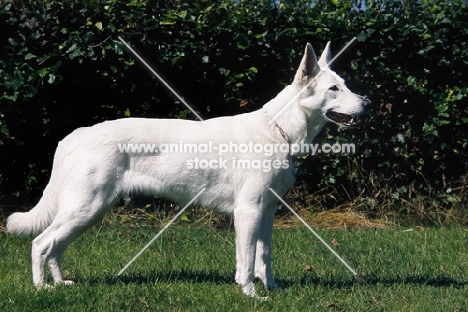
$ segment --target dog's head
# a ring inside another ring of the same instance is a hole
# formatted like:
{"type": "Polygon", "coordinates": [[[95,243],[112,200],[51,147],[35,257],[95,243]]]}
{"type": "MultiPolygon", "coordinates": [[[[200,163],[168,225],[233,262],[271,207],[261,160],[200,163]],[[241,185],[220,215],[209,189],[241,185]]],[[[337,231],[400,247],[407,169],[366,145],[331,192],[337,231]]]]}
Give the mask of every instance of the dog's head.
{"type": "Polygon", "coordinates": [[[347,88],[343,80],[333,71],[329,67],[331,60],[330,42],[328,42],[319,60],[317,58],[311,44],[307,44],[304,55],[299,68],[295,76],[293,84],[302,89],[306,88],[301,94],[299,101],[306,114],[313,118],[320,114],[325,121],[330,121],[345,127],[354,127],[358,126],[360,121],[359,116],[367,112],[372,103],[363,97],[352,92],[347,88]]]}

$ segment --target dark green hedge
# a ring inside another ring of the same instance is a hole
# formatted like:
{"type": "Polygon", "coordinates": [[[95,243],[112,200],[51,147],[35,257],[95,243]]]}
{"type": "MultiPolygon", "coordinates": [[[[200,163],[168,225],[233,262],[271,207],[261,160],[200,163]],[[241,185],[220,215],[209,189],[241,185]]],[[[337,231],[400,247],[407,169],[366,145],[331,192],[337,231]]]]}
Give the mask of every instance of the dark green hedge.
{"type": "Polygon", "coordinates": [[[48,179],[56,143],[77,127],[91,125],[103,120],[131,116],[186,118],[196,119],[119,43],[118,35],[130,43],[205,118],[235,114],[257,109],[290,83],[306,42],[311,42],[319,54],[328,40],[336,53],[354,37],[358,38],[333,65],[354,92],[368,96],[377,106],[362,129],[344,131],[330,124],[316,140],[330,142],[354,142],[358,147],[358,154],[311,157],[302,160],[299,184],[308,189],[336,187],[333,204],[361,196],[377,199],[397,198],[409,202],[417,195],[434,197],[441,203],[452,203],[460,198],[468,164],[467,130],[468,60],[468,9],[465,1],[381,1],[377,0],[357,1],[270,1],[200,0],[187,2],[163,0],[141,1],[78,1],[1,1],[0,22],[0,186],[3,199],[14,197],[37,198],[48,179]]]}

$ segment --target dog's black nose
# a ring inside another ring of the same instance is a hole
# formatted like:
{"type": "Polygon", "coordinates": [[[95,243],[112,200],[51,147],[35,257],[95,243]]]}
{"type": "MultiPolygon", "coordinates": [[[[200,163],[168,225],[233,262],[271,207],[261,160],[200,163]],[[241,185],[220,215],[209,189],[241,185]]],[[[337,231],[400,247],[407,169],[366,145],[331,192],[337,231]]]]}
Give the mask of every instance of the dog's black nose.
{"type": "Polygon", "coordinates": [[[363,106],[365,110],[367,110],[372,109],[370,108],[374,105],[373,104],[369,99],[364,99],[363,102],[363,106]]]}

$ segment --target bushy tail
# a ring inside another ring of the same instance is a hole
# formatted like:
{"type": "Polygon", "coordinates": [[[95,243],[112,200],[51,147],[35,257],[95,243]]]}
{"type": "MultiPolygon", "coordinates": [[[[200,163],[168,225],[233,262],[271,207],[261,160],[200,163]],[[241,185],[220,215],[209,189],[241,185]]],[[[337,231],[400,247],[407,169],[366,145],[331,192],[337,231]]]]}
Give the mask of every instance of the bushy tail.
{"type": "Polygon", "coordinates": [[[35,235],[40,233],[43,231],[51,224],[56,213],[56,208],[54,202],[49,199],[45,191],[43,196],[39,202],[33,209],[28,212],[22,213],[14,213],[7,218],[6,228],[6,232],[19,235],[35,235]]]}

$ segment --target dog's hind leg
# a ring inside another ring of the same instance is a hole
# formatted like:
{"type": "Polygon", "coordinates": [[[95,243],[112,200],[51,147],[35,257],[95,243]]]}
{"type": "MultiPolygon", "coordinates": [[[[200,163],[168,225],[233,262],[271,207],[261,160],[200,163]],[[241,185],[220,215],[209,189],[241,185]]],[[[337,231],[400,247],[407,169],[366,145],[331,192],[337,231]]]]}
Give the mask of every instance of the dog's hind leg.
{"type": "Polygon", "coordinates": [[[64,237],[59,233],[64,231],[54,221],[45,231],[33,240],[32,247],[32,264],[33,282],[37,289],[46,288],[50,288],[50,286],[45,283],[45,263],[48,262],[55,285],[56,284],[63,284],[61,283],[71,284],[70,280],[66,282],[63,279],[60,267],[60,258],[63,252],[73,239],[70,237],[64,237]]]}
{"type": "Polygon", "coordinates": [[[65,249],[71,242],[64,241],[60,236],[56,234],[56,231],[48,231],[47,229],[33,241],[32,248],[32,259],[33,281],[35,286],[39,289],[44,287],[49,288],[51,287],[45,283],[45,269],[44,271],[45,262],[48,262],[53,279],[55,284],[65,284],[69,285],[73,283],[72,281],[65,281],[63,278],[60,266],[60,258],[65,249]]]}
{"type": "Polygon", "coordinates": [[[62,274],[60,263],[60,260],[64,250],[57,250],[56,254],[50,255],[48,262],[51,274],[55,284],[57,284],[72,285],[74,282],[70,280],[64,280],[62,274]]]}
{"type": "Polygon", "coordinates": [[[271,245],[273,226],[274,216],[276,208],[274,209],[270,209],[265,212],[262,219],[258,238],[257,243],[256,251],[255,270],[255,277],[259,278],[262,282],[266,290],[271,289],[275,289],[277,286],[272,276],[271,271],[271,245]]]}
{"type": "Polygon", "coordinates": [[[34,285],[38,288],[49,287],[45,282],[45,273],[44,266],[47,261],[55,284],[61,284],[70,285],[74,282],[63,279],[60,263],[60,259],[64,251],[74,240],[91,226],[102,218],[105,213],[109,210],[105,202],[96,196],[93,200],[84,205],[78,205],[74,207],[63,207],[59,211],[51,225],[41,234],[33,240],[32,247],[32,263],[33,279],[34,285]]]}
{"type": "Polygon", "coordinates": [[[234,221],[236,236],[236,269],[236,281],[242,288],[243,293],[250,296],[256,296],[256,292],[253,280],[255,264],[256,244],[257,244],[258,234],[262,219],[262,211],[256,207],[251,208],[247,206],[244,206],[234,209],[234,221]]]}

